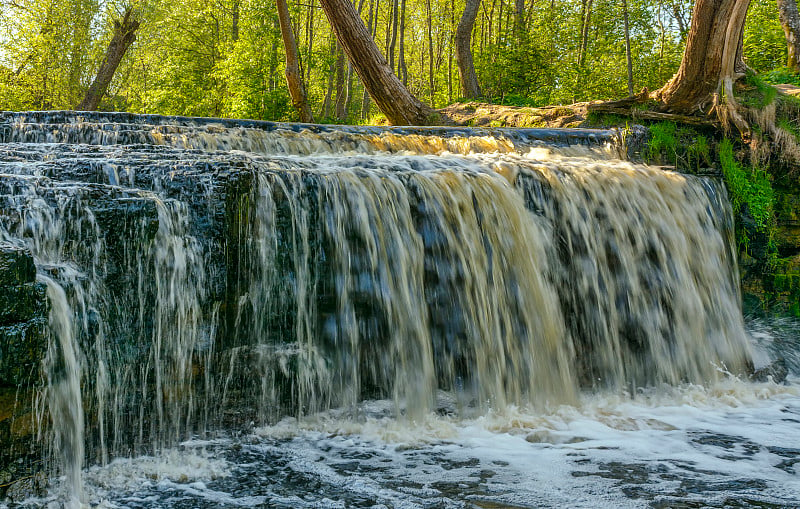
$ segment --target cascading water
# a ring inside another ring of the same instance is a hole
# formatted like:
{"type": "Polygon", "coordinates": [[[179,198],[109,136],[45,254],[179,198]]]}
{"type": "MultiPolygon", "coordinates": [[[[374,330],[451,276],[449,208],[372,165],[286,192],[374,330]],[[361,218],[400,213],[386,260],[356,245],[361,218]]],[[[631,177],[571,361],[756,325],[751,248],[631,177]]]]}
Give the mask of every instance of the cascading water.
{"type": "Polygon", "coordinates": [[[391,414],[410,427],[425,422],[436,412],[462,419],[520,411],[544,415],[566,405],[578,405],[588,391],[630,392],[665,384],[712,384],[752,369],[752,356],[740,308],[730,206],[721,183],[616,160],[611,132],[497,131],[330,128],[108,114],[53,113],[5,114],[0,175],[0,232],[4,241],[30,250],[48,291],[50,340],[42,365],[50,419],[38,424],[49,433],[70,501],[82,500],[81,465],[106,463],[112,458],[158,453],[190,438],[339,409],[356,421],[365,417],[364,400],[391,400],[391,414]]]}

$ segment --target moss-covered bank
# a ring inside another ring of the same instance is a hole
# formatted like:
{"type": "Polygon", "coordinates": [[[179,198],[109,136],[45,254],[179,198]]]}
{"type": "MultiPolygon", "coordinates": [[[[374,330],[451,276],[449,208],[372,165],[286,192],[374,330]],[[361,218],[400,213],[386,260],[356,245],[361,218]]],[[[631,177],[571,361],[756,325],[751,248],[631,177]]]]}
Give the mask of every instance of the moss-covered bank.
{"type": "MultiPolygon", "coordinates": [[[[800,171],[791,160],[783,157],[779,144],[755,130],[754,138],[747,143],[718,129],[684,126],[669,122],[649,124],[645,143],[636,149],[635,156],[653,164],[669,165],[684,173],[715,176],[725,181],[736,219],[736,241],[738,248],[744,306],[747,313],[773,313],[800,316],[800,171]]],[[[793,108],[779,107],[778,123],[792,125],[800,120],[789,117],[793,108]]],[[[792,106],[794,99],[772,98],[779,102],[786,101],[792,106]]]]}

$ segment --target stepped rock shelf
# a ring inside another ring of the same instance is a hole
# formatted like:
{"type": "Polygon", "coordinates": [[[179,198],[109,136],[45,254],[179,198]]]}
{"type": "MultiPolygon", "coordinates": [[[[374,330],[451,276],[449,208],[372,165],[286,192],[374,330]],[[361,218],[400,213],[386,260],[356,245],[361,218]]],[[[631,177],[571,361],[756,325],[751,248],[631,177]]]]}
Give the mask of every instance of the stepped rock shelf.
{"type": "Polygon", "coordinates": [[[723,186],[716,179],[687,176],[618,160],[623,149],[615,131],[585,130],[331,127],[106,113],[45,112],[0,114],[0,374],[1,484],[7,487],[32,469],[62,472],[74,500],[80,499],[81,467],[126,455],[157,451],[196,435],[356,404],[367,398],[388,398],[409,418],[437,411],[439,391],[455,394],[458,413],[469,415],[508,405],[541,408],[574,401],[582,391],[710,381],[720,377],[716,364],[738,373],[753,369],[741,312],[730,208],[723,186]]]}

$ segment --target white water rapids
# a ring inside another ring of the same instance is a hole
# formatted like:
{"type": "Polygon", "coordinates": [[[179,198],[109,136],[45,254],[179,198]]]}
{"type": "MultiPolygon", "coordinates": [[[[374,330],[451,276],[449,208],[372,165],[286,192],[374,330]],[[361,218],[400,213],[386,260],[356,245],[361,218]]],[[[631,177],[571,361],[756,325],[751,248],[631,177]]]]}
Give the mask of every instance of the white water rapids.
{"type": "Polygon", "coordinates": [[[722,183],[618,160],[609,133],[514,131],[336,129],[102,114],[39,113],[7,117],[0,170],[0,237],[31,251],[50,299],[50,347],[43,368],[43,402],[36,439],[51,444],[47,462],[53,481],[49,494],[14,502],[24,506],[177,507],[482,507],[790,507],[799,505],[800,419],[796,325],[746,324],[741,313],[730,206],[722,183]],[[787,384],[748,381],[751,370],[784,357],[792,373],[787,384]]]}

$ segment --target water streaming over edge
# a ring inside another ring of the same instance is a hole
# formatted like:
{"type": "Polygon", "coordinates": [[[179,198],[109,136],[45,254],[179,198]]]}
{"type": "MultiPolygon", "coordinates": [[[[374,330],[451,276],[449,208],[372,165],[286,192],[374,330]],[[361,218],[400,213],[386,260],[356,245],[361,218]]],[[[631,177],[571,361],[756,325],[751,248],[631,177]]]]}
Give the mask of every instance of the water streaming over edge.
{"type": "MultiPolygon", "coordinates": [[[[19,116],[4,133],[3,188],[24,214],[4,216],[4,239],[27,242],[41,270],[50,267],[52,349],[68,368],[70,389],[51,401],[51,416],[82,393],[87,419],[89,463],[106,462],[110,457],[158,451],[200,433],[249,421],[267,423],[287,414],[302,416],[342,406],[358,415],[362,398],[386,397],[393,401],[394,413],[413,423],[442,408],[442,389],[454,399],[448,411],[466,418],[515,406],[544,410],[578,401],[580,389],[627,390],[662,383],[708,383],[748,369],[751,357],[741,315],[731,237],[731,212],[719,183],[597,157],[605,148],[543,149],[522,132],[511,137],[359,130],[304,132],[183,123],[156,126],[131,117],[128,123],[41,123],[19,116]],[[113,235],[96,215],[111,212],[110,204],[128,203],[124,232],[113,235]],[[30,209],[65,224],[49,229],[30,209]]],[[[79,499],[82,450],[61,447],[72,499],[79,499]]],[[[56,430],[61,443],[70,443],[82,417],[69,416],[72,431],[56,430]]]]}

